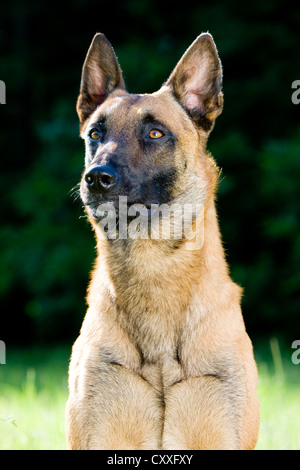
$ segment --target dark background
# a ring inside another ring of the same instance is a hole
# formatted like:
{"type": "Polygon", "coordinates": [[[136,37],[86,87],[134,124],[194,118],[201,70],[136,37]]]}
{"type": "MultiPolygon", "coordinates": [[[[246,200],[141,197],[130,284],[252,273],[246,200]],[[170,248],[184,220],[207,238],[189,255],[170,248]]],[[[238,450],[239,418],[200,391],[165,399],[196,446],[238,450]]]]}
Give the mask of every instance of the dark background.
{"type": "Polygon", "coordinates": [[[68,2],[15,1],[1,4],[0,25],[0,79],[6,83],[6,104],[0,107],[0,143],[1,159],[0,182],[0,292],[1,300],[0,339],[9,344],[23,345],[72,341],[76,338],[85,312],[85,295],[91,267],[95,257],[94,238],[79,201],[72,190],[79,181],[83,167],[84,145],[80,139],[75,105],[79,88],[81,69],[87,50],[94,34],[99,31],[105,33],[115,49],[123,70],[128,91],[140,93],[155,91],[161,86],[187,47],[202,31],[209,31],[215,39],[224,68],[224,112],[218,119],[208,146],[223,171],[218,196],[218,207],[221,229],[233,279],[244,287],[243,312],[247,328],[253,339],[281,335],[290,342],[300,335],[300,234],[299,227],[300,205],[300,107],[291,102],[292,82],[300,78],[300,9],[295,2],[262,0],[249,2],[232,1],[166,2],[154,0],[126,0],[119,2],[97,2],[89,0],[68,2]]]}

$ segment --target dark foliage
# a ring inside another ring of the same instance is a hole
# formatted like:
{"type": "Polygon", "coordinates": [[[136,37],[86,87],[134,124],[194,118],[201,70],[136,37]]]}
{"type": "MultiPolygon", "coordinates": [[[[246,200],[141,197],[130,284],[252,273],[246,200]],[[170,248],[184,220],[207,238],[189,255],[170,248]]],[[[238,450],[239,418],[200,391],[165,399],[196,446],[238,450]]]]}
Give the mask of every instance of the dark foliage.
{"type": "Polygon", "coordinates": [[[1,5],[0,32],[0,79],[6,83],[7,104],[0,107],[1,125],[0,129],[1,171],[0,281],[1,309],[0,338],[8,342],[25,342],[70,340],[76,338],[85,310],[85,293],[90,271],[95,254],[93,236],[85,218],[76,190],[83,167],[84,147],[78,136],[78,124],[75,109],[83,61],[94,32],[104,32],[114,46],[123,70],[128,90],[134,92],[154,92],[167,78],[187,46],[203,31],[210,31],[214,36],[224,67],[224,112],[218,119],[208,146],[222,170],[218,202],[221,228],[233,279],[245,288],[243,307],[246,324],[251,334],[282,333],[293,339],[300,326],[300,270],[300,126],[299,117],[300,107],[291,102],[292,82],[300,78],[299,44],[300,36],[300,11],[296,4],[281,0],[259,0],[245,4],[233,0],[189,3],[162,2],[155,0],[126,0],[109,4],[87,0],[59,3],[15,0],[1,5]]]}

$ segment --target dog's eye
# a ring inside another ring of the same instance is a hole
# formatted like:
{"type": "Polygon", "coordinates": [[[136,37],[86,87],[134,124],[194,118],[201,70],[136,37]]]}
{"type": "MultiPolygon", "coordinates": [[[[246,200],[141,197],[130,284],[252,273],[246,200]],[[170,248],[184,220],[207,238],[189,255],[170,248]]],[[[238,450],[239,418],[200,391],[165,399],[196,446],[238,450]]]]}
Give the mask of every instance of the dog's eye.
{"type": "Polygon", "coordinates": [[[163,137],[164,136],[163,132],[160,131],[156,129],[152,129],[149,133],[149,137],[152,139],[159,139],[163,137]]]}
{"type": "Polygon", "coordinates": [[[96,140],[100,139],[101,135],[101,133],[98,129],[94,128],[89,132],[89,137],[94,140],[96,140]]]}

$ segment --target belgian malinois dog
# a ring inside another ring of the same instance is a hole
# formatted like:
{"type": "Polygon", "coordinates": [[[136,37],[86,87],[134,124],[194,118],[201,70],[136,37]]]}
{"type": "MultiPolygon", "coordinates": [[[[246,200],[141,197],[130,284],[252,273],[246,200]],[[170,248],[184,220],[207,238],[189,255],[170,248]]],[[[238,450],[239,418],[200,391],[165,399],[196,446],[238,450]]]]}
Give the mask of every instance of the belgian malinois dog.
{"type": "Polygon", "coordinates": [[[222,67],[211,34],[205,33],[199,36],[185,53],[166,82],[157,92],[150,94],[130,94],[126,91],[120,67],[113,49],[104,35],[95,34],[84,63],[77,109],[80,120],[80,131],[86,146],[85,169],[80,186],[81,197],[97,238],[98,257],[88,292],[88,310],[78,339],[74,344],[70,366],[66,427],[68,446],[73,449],[155,449],[172,450],[223,449],[254,449],[257,440],[259,424],[259,406],[256,389],[257,372],[251,343],[246,332],[240,308],[241,288],[230,279],[221,241],[215,206],[215,196],[219,172],[214,160],[206,151],[207,139],[222,108],[222,67]],[[180,218],[175,210],[169,218],[159,210],[162,205],[188,211],[180,218]],[[170,225],[169,236],[164,236],[164,224],[168,218],[170,225]],[[184,225],[182,236],[176,236],[175,229],[184,225]],[[128,230],[133,222],[136,230],[128,230]]]}

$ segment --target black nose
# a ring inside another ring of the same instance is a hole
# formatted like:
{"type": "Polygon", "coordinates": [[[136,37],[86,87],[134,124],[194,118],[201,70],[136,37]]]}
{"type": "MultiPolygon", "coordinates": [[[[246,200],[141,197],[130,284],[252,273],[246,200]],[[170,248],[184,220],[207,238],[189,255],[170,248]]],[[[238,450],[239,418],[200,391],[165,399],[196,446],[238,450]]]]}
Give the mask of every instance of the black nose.
{"type": "Polygon", "coordinates": [[[116,170],[110,165],[108,164],[103,166],[95,166],[85,174],[85,180],[87,188],[92,191],[98,192],[102,192],[110,190],[117,182],[118,176],[116,170]]]}

